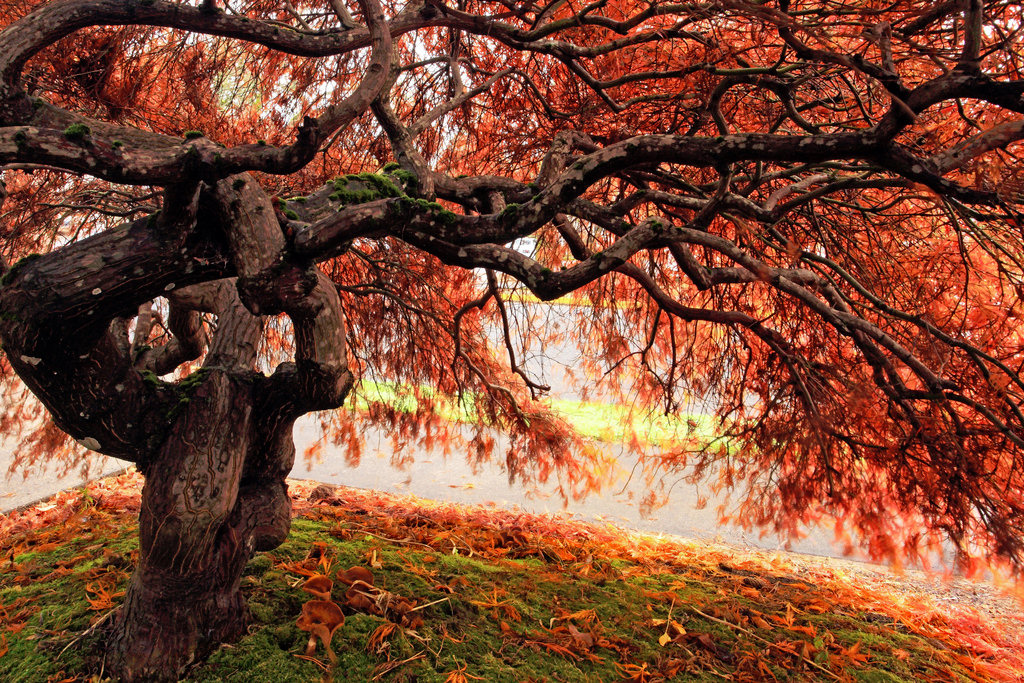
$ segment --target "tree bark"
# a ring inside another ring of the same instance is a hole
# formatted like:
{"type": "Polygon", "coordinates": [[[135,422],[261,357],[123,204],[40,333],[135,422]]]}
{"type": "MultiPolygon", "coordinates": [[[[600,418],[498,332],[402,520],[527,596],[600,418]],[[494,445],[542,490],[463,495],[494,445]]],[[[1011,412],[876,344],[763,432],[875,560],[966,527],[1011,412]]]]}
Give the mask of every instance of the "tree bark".
{"type": "Polygon", "coordinates": [[[48,408],[59,426],[87,448],[134,461],[146,478],[140,515],[140,558],[122,606],[108,630],[106,668],[123,681],[172,681],[220,644],[243,636],[248,625],[246,604],[239,587],[243,568],[254,552],[273,549],[286,539],[292,512],[284,480],[294,463],[293,425],[302,413],[340,407],[352,384],[346,354],[344,317],[335,284],[307,262],[294,262],[269,199],[252,179],[234,178],[214,186],[169,188],[160,214],[81,241],[8,270],[0,294],[0,339],[13,367],[48,408]],[[285,312],[292,320],[295,336],[295,361],[281,363],[270,377],[255,369],[265,313],[285,312]],[[161,295],[169,300],[166,329],[171,341],[151,350],[147,345],[153,299],[161,295]],[[202,368],[172,383],[158,379],[185,361],[201,359],[202,368]],[[129,319],[145,311],[136,326],[136,339],[128,340],[129,319]],[[216,317],[213,337],[206,333],[203,315],[216,317]]]}
{"type": "Polygon", "coordinates": [[[192,663],[200,660],[221,643],[233,641],[245,633],[248,612],[239,588],[241,572],[255,550],[272,549],[286,538],[290,521],[290,505],[283,479],[292,463],[291,420],[280,421],[271,435],[266,433],[255,394],[261,383],[253,376],[241,378],[223,370],[212,369],[204,372],[192,394],[181,397],[182,412],[176,417],[160,452],[147,469],[140,516],[140,560],[112,631],[107,654],[108,665],[125,681],[173,680],[192,663]],[[262,458],[259,475],[246,477],[246,460],[257,453],[262,458]]]}

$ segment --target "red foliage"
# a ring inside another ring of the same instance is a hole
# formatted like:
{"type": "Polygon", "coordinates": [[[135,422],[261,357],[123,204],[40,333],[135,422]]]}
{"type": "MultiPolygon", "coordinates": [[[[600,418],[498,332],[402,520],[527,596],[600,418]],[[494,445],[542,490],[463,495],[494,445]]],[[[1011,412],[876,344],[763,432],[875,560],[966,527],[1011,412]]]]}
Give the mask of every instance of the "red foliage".
{"type": "MultiPolygon", "coordinates": [[[[1019,326],[1024,290],[1024,239],[1021,234],[1021,8],[1019,3],[841,2],[732,2],[699,6],[617,0],[590,5],[468,0],[457,5],[384,3],[399,71],[376,104],[358,112],[343,130],[326,130],[306,164],[283,171],[250,163],[264,193],[286,199],[309,194],[336,175],[377,171],[390,159],[428,183],[413,191],[420,216],[443,209],[453,231],[418,235],[410,218],[360,233],[314,256],[338,286],[349,325],[346,344],[355,375],[400,383],[419,398],[413,413],[374,403],[364,417],[391,428],[396,441],[452,442],[436,396],[463,397],[479,422],[514,435],[504,459],[510,476],[529,482],[557,477],[565,496],[586,493],[601,484],[601,457],[539,400],[544,382],[522,358],[547,344],[575,344],[583,351],[580,384],[607,383],[606,392],[645,409],[684,412],[706,403],[721,438],[688,441],[644,459],[652,485],[702,475],[737,493],[731,519],[797,536],[804,525],[834,519],[841,533],[879,558],[911,558],[948,536],[968,569],[980,558],[1024,566],[1024,341],[1019,326]],[[509,305],[529,289],[546,299],[570,292],[575,309],[558,330],[527,306],[509,305]]],[[[121,127],[93,130],[98,150],[127,130],[129,150],[145,131],[176,139],[197,130],[231,150],[290,145],[298,128],[365,82],[367,28],[344,29],[326,3],[244,0],[210,20],[190,5],[172,18],[168,2],[153,1],[151,21],[101,18],[37,46],[15,85],[69,117],[89,116],[121,127]]],[[[0,223],[0,251],[7,259],[57,248],[154,211],[164,200],[148,186],[95,179],[73,158],[34,165],[5,150],[7,199],[0,223]]],[[[0,432],[21,437],[20,462],[70,458],[66,443],[18,385],[7,362],[0,359],[0,432]]],[[[351,463],[358,461],[358,427],[347,413],[322,418],[351,463]]],[[[266,336],[266,369],[291,354],[289,325],[282,319],[266,336]]],[[[463,449],[470,458],[491,457],[492,435],[484,428],[463,449]]],[[[0,27],[46,4],[2,2],[0,27]]],[[[171,333],[156,325],[146,343],[166,345],[171,333]]],[[[13,117],[0,132],[15,150],[13,117]]],[[[357,202],[337,215],[354,216],[367,202],[357,202]]]]}

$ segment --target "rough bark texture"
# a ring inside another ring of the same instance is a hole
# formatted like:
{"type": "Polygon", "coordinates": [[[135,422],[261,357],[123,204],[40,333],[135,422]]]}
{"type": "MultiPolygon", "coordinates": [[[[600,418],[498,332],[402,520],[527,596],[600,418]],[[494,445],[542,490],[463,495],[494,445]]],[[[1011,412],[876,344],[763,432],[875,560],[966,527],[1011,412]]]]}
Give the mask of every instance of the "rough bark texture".
{"type": "Polygon", "coordinates": [[[251,374],[236,374],[220,369],[207,369],[178,405],[188,401],[172,420],[161,451],[147,469],[140,519],[140,561],[113,629],[108,655],[122,678],[129,680],[162,680],[205,656],[220,643],[231,641],[245,632],[248,614],[238,586],[242,570],[254,551],[274,548],[286,538],[290,521],[290,505],[283,479],[292,466],[291,420],[280,421],[269,428],[256,395],[262,384],[251,374]]]}

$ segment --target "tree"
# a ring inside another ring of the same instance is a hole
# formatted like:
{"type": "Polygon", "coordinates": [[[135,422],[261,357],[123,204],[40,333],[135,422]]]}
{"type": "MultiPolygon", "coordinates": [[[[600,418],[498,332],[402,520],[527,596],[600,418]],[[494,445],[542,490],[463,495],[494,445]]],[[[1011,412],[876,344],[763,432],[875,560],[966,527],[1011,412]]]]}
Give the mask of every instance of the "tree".
{"type": "MultiPolygon", "coordinates": [[[[238,577],[252,554],[283,542],[291,518],[283,480],[293,465],[292,425],[301,414],[340,407],[357,377],[383,377],[472,398],[481,421],[516,435],[505,461],[511,476],[542,479],[557,473],[567,495],[597,486],[596,461],[574,447],[573,432],[535,401],[546,387],[525,371],[513,326],[529,339],[551,331],[507,302],[528,292],[545,302],[568,294],[585,311],[574,335],[593,355],[593,366],[628,382],[630,401],[671,413],[689,393],[716,396],[719,439],[653,455],[647,462],[660,478],[712,475],[743,493],[739,519],[789,533],[824,516],[837,520],[877,557],[912,556],[926,539],[946,534],[963,555],[1024,567],[1024,345],[1019,327],[1024,281],[1021,141],[1024,137],[1023,15],[1019,3],[981,0],[632,2],[439,1],[237,0],[189,4],[157,0],[54,0],[0,5],[0,157],[5,173],[0,309],[6,432],[27,419],[15,374],[45,407],[55,426],[85,448],[133,461],[146,476],[140,525],[141,558],[109,638],[107,665],[125,680],[167,679],[246,627],[238,577]],[[505,332],[501,354],[487,346],[489,325],[505,332]]],[[[424,427],[432,405],[425,399],[414,416],[384,411],[374,415],[403,433],[424,427]]],[[[32,423],[23,442],[38,452],[60,442],[49,423],[32,423]]],[[[486,432],[479,431],[474,458],[486,455],[486,432]]]]}

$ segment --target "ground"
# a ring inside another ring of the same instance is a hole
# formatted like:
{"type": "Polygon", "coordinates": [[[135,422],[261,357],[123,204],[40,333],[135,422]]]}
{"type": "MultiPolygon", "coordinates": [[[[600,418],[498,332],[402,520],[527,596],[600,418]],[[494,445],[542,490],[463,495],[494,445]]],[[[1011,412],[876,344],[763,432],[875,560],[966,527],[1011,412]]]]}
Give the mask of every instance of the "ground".
{"type": "MultiPolygon", "coordinates": [[[[480,506],[469,507],[294,480],[289,484],[297,515],[287,544],[250,562],[242,582],[254,615],[250,634],[237,644],[224,647],[188,674],[191,681],[274,680],[492,681],[820,680],[909,681],[930,680],[1019,680],[1024,674],[1024,617],[1015,598],[1000,594],[989,584],[960,581],[949,584],[916,574],[895,575],[871,566],[776,553],[757,553],[673,538],[640,535],[609,526],[480,506]],[[332,639],[333,664],[321,642],[307,655],[308,636],[295,623],[312,596],[302,590],[308,577],[322,574],[335,579],[330,598],[342,606],[347,618],[332,639]],[[353,565],[372,572],[371,602],[353,601],[342,580],[353,565]]],[[[94,648],[127,580],[136,546],[134,520],[142,478],[131,472],[60,494],[44,504],[0,517],[0,651],[0,680],[23,682],[102,679],[102,662],[94,648]]]]}

